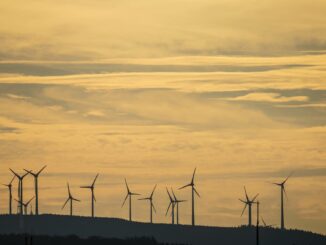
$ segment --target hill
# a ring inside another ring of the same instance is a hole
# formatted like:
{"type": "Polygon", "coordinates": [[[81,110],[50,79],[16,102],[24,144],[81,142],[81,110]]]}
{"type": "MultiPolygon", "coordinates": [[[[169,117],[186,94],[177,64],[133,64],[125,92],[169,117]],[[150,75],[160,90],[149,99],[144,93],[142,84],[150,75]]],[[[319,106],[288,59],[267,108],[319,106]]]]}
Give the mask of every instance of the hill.
{"type": "MultiPolygon", "coordinates": [[[[74,235],[72,236],[52,236],[36,235],[32,236],[28,235],[0,235],[0,244],[11,245],[23,245],[21,244],[30,245],[80,245],[136,245],[170,245],[165,243],[159,243],[153,238],[131,238],[127,239],[109,238],[92,237],[86,238],[80,238],[74,235]]],[[[182,245],[180,244],[172,244],[175,245],[182,245]]]]}
{"type": "MultiPolygon", "coordinates": [[[[95,218],[72,216],[46,215],[34,216],[0,215],[0,234],[20,234],[27,233],[35,235],[62,236],[76,235],[81,238],[95,237],[127,239],[126,238],[146,237],[153,238],[160,243],[176,243],[200,245],[209,245],[213,244],[226,245],[237,245],[235,244],[250,245],[255,244],[256,238],[256,229],[253,227],[218,227],[198,226],[194,227],[187,225],[153,224],[134,222],[130,222],[122,219],[110,218],[95,218]]],[[[299,245],[305,245],[309,244],[318,245],[326,245],[326,236],[309,232],[297,230],[283,230],[272,228],[266,228],[262,227],[260,230],[260,244],[267,245],[290,245],[294,244],[299,245]]]]}

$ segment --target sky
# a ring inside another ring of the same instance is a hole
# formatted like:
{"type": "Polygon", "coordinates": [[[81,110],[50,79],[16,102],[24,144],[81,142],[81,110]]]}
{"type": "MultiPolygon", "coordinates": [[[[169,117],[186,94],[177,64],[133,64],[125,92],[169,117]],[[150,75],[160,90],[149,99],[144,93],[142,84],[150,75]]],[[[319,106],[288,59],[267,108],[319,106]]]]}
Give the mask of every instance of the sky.
{"type": "MultiPolygon", "coordinates": [[[[153,199],[157,210],[153,222],[168,223],[171,217],[165,215],[168,199],[165,188],[173,188],[179,198],[189,200],[180,206],[180,223],[191,223],[190,189],[176,189],[190,182],[193,170],[197,166],[196,185],[201,197],[196,199],[196,223],[201,225],[224,226],[238,226],[247,223],[247,213],[240,217],[244,205],[237,198],[244,198],[244,185],[251,197],[258,193],[262,216],[267,224],[280,225],[280,190],[272,182],[280,182],[293,172],[286,185],[285,224],[287,228],[296,228],[326,234],[326,28],[326,1],[290,0],[250,0],[245,2],[238,0],[109,0],[42,1],[30,0],[27,4],[17,0],[1,0],[0,6],[0,66],[0,183],[6,184],[12,179],[9,167],[22,174],[24,168],[36,171],[46,164],[46,169],[40,179],[40,212],[46,213],[68,214],[69,209],[60,209],[67,197],[66,185],[69,180],[73,195],[83,201],[75,206],[76,215],[90,215],[90,192],[78,187],[91,183],[96,174],[100,173],[96,188],[96,216],[128,218],[128,208],[121,205],[126,194],[123,178],[127,178],[131,190],[148,196],[155,184],[159,185],[153,199]]],[[[145,222],[149,219],[148,203],[134,199],[133,206],[135,220],[145,222]]],[[[7,213],[8,192],[4,186],[0,191],[0,213],[7,213]]],[[[33,196],[33,178],[28,176],[25,183],[25,201],[33,196]]],[[[18,195],[14,181],[14,196],[18,195]]]]}

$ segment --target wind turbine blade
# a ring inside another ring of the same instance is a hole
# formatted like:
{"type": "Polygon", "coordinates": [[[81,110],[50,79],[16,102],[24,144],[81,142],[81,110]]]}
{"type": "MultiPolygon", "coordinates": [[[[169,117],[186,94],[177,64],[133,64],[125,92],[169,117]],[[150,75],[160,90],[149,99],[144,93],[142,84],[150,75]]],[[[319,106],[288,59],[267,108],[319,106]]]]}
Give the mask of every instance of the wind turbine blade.
{"type": "Polygon", "coordinates": [[[283,191],[285,195],[287,200],[288,200],[288,197],[284,187],[283,186],[283,191]]]}
{"type": "Polygon", "coordinates": [[[246,209],[247,205],[247,204],[248,203],[246,203],[244,208],[241,214],[241,217],[246,209]]]}
{"type": "Polygon", "coordinates": [[[191,182],[190,184],[188,184],[179,188],[180,189],[178,190],[183,189],[187,187],[191,186],[191,182]]]}
{"type": "Polygon", "coordinates": [[[97,174],[92,184],[92,188],[94,186],[97,179],[99,175],[100,174],[97,174]]]}
{"type": "Polygon", "coordinates": [[[155,185],[152,192],[150,196],[150,198],[152,198],[157,186],[158,185],[155,185]]]}
{"type": "Polygon", "coordinates": [[[156,210],[154,204],[153,203],[151,204],[155,213],[156,213],[156,210]]]}
{"type": "Polygon", "coordinates": [[[47,166],[46,164],[43,168],[38,171],[36,175],[38,176],[38,175],[42,173],[42,172],[47,166]]]}
{"type": "Polygon", "coordinates": [[[150,198],[140,198],[137,200],[150,200],[150,198]]]}
{"type": "Polygon", "coordinates": [[[170,200],[171,203],[173,200],[169,192],[167,187],[166,186],[166,190],[170,200]]]}
{"type": "Polygon", "coordinates": [[[21,201],[20,201],[15,198],[14,200],[18,203],[21,204],[21,201]]]}
{"type": "Polygon", "coordinates": [[[30,170],[24,169],[25,173],[26,171],[27,173],[32,175],[35,176],[35,174],[30,170]]]}
{"type": "Polygon", "coordinates": [[[259,195],[259,192],[252,200],[253,203],[255,200],[259,195]]]}
{"type": "Polygon", "coordinates": [[[170,202],[166,212],[166,216],[167,215],[172,203],[173,202],[170,202]]]}
{"type": "Polygon", "coordinates": [[[12,183],[14,180],[16,176],[14,176],[10,182],[8,186],[7,184],[8,188],[12,183]]]}
{"type": "Polygon", "coordinates": [[[93,187],[89,186],[80,186],[80,188],[92,189],[91,188],[93,187]]]}
{"type": "Polygon", "coordinates": [[[125,183],[127,190],[128,193],[130,193],[130,191],[125,177],[125,183]]]}
{"type": "Polygon", "coordinates": [[[174,192],[173,189],[174,188],[171,188],[172,194],[174,198],[175,201],[178,201],[177,197],[176,197],[174,192]]]}
{"type": "Polygon", "coordinates": [[[96,201],[95,194],[93,194],[93,198],[96,203],[96,201]]]}
{"type": "Polygon", "coordinates": [[[9,168],[12,173],[17,177],[20,178],[20,176],[10,168],[9,168]]]}
{"type": "Polygon", "coordinates": [[[200,195],[195,188],[193,188],[198,197],[202,197],[200,195]]]}
{"type": "Polygon", "coordinates": [[[241,199],[238,200],[242,202],[245,204],[247,203],[247,202],[241,199]]]}
{"type": "Polygon", "coordinates": [[[71,199],[78,202],[81,202],[81,200],[74,198],[71,199]]]}
{"type": "Polygon", "coordinates": [[[62,209],[64,209],[66,205],[70,199],[71,198],[68,198],[62,207],[62,209]]]}
{"type": "Polygon", "coordinates": [[[27,207],[29,204],[35,197],[32,197],[26,204],[27,207]]]}
{"type": "Polygon", "coordinates": [[[69,197],[71,197],[71,195],[69,183],[67,183],[68,193],[69,197]]]}
{"type": "Polygon", "coordinates": [[[196,173],[196,169],[195,167],[193,174],[191,183],[194,183],[195,173],[196,173]]]}
{"type": "Polygon", "coordinates": [[[129,195],[128,193],[125,198],[121,207],[123,207],[129,195]]]}
{"type": "Polygon", "coordinates": [[[246,187],[244,185],[245,197],[246,195],[246,200],[249,201],[249,198],[247,194],[246,187]]]}
{"type": "Polygon", "coordinates": [[[130,195],[142,195],[138,193],[132,193],[131,191],[130,195]]]}
{"type": "Polygon", "coordinates": [[[283,184],[285,184],[289,178],[293,175],[294,172],[291,172],[288,176],[282,183],[283,184]]]}
{"type": "Polygon", "coordinates": [[[26,173],[20,177],[22,178],[20,179],[24,179],[29,173],[28,172],[26,173]]]}
{"type": "Polygon", "coordinates": [[[261,219],[265,227],[267,226],[262,216],[261,219]]]}

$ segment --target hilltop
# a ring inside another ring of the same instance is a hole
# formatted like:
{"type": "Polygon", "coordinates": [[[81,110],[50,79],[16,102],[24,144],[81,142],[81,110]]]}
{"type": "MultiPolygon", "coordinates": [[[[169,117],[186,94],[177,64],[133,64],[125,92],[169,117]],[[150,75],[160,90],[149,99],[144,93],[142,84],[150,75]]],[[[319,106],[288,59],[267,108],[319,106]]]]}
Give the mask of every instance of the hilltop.
{"type": "MultiPolygon", "coordinates": [[[[160,243],[178,243],[183,244],[206,245],[214,244],[225,245],[233,245],[240,244],[244,245],[255,244],[256,238],[256,232],[255,228],[245,227],[217,227],[199,226],[193,227],[189,225],[153,224],[134,222],[130,222],[122,219],[112,218],[91,218],[87,217],[51,215],[29,216],[23,216],[23,218],[17,215],[0,215],[0,234],[22,234],[26,232],[36,235],[59,236],[64,236],[75,235],[81,238],[97,237],[110,238],[117,238],[121,239],[143,237],[153,238],[160,243]]],[[[272,228],[266,228],[262,227],[260,230],[260,244],[267,245],[290,245],[294,244],[299,245],[303,244],[326,245],[326,236],[309,232],[297,230],[283,230],[272,228]]]]}

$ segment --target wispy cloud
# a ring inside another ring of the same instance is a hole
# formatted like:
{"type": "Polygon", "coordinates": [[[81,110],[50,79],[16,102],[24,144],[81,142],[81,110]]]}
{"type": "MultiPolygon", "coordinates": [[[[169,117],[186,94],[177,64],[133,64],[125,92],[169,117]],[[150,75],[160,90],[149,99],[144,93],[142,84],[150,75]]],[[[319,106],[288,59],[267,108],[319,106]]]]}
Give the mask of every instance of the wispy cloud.
{"type": "Polygon", "coordinates": [[[306,96],[292,96],[288,97],[279,95],[281,94],[275,93],[260,93],[256,92],[258,93],[251,93],[233,98],[229,98],[226,100],[235,101],[245,101],[264,102],[282,103],[285,102],[294,102],[292,101],[301,102],[307,101],[310,99],[306,96]]]}

